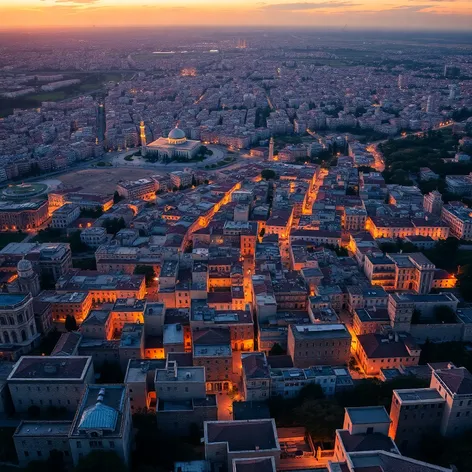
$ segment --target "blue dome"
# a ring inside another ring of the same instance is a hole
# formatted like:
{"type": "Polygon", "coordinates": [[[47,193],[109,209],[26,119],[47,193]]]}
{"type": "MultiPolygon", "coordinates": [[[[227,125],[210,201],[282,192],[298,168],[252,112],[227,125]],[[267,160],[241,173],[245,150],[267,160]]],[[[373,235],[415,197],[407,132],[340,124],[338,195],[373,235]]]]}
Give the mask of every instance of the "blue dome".
{"type": "Polygon", "coordinates": [[[178,140],[185,139],[186,137],[185,132],[176,126],[174,129],[172,129],[168,135],[168,139],[178,140]]]}

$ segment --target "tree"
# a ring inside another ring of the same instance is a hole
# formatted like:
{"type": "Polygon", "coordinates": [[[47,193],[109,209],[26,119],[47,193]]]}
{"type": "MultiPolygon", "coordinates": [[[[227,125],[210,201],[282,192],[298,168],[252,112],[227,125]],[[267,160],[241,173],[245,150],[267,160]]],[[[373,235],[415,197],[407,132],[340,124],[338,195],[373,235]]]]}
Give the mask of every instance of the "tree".
{"type": "Polygon", "coordinates": [[[113,200],[114,204],[116,204],[120,202],[120,201],[124,199],[123,198],[118,192],[119,191],[115,191],[114,193],[113,200]]]}
{"type": "Polygon", "coordinates": [[[286,354],[285,350],[277,343],[274,343],[274,344],[270,350],[269,352],[269,356],[278,355],[282,355],[286,354]]]}
{"type": "Polygon", "coordinates": [[[117,218],[107,219],[103,224],[103,226],[106,230],[108,234],[111,234],[116,235],[116,233],[122,229],[126,228],[126,224],[123,217],[119,218],[117,218]]]}
{"type": "Polygon", "coordinates": [[[75,317],[71,315],[67,315],[65,321],[65,327],[67,331],[75,331],[78,329],[77,324],[75,317]]]}
{"type": "Polygon", "coordinates": [[[74,468],[74,472],[127,472],[128,468],[123,462],[121,458],[113,451],[99,450],[94,450],[86,456],[80,459],[76,467],[74,468]]]}
{"type": "Polygon", "coordinates": [[[419,309],[415,308],[412,315],[411,322],[413,324],[419,324],[421,321],[421,312],[419,309]]]}
{"type": "Polygon", "coordinates": [[[135,268],[134,273],[136,275],[144,275],[145,277],[146,287],[150,287],[154,284],[154,280],[156,276],[154,269],[152,266],[141,265],[137,265],[135,268]]]}
{"type": "Polygon", "coordinates": [[[276,172],[270,169],[265,169],[261,171],[261,177],[266,180],[275,179],[276,177],[276,172]]]}
{"type": "Polygon", "coordinates": [[[304,403],[293,411],[294,419],[297,424],[303,424],[307,429],[309,433],[315,440],[322,441],[326,440],[333,441],[335,430],[341,427],[343,420],[344,410],[341,406],[334,402],[329,400],[309,400],[304,403]]]}
{"type": "Polygon", "coordinates": [[[311,383],[302,387],[298,396],[298,400],[302,402],[309,400],[318,400],[324,398],[324,394],[322,389],[320,385],[316,383],[311,383]]]}

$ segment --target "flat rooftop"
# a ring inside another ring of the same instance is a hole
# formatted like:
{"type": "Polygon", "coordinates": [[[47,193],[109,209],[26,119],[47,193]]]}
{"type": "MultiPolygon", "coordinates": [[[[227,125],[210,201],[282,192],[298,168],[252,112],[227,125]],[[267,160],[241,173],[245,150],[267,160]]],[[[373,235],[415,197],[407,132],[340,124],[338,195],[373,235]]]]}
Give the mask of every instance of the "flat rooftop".
{"type": "Polygon", "coordinates": [[[125,377],[125,383],[132,382],[134,383],[139,382],[145,382],[147,378],[149,372],[154,372],[158,369],[164,369],[166,365],[166,359],[130,359],[128,365],[125,377]]]}
{"type": "Polygon", "coordinates": [[[419,388],[417,389],[412,389],[394,390],[394,392],[401,401],[403,403],[410,403],[424,402],[428,403],[437,401],[438,402],[443,402],[445,401],[436,389],[432,388],[419,388]]]}
{"type": "Polygon", "coordinates": [[[13,436],[21,436],[25,437],[28,436],[33,437],[40,436],[44,437],[53,436],[63,436],[67,438],[72,425],[72,421],[22,421],[16,430],[13,436]]]}
{"type": "Polygon", "coordinates": [[[280,448],[274,421],[272,418],[265,420],[251,420],[229,421],[217,421],[205,422],[204,426],[205,430],[205,437],[208,444],[215,443],[227,443],[228,450],[233,452],[274,450],[280,448]]]}
{"type": "Polygon", "coordinates": [[[92,358],[88,356],[22,356],[8,378],[9,381],[22,380],[20,381],[59,380],[83,380],[84,377],[92,362],[92,358]]]}
{"type": "Polygon", "coordinates": [[[30,296],[27,294],[13,294],[1,293],[0,296],[0,307],[2,307],[9,308],[22,303],[30,296]]]}
{"type": "Polygon", "coordinates": [[[350,419],[353,424],[360,424],[383,423],[389,423],[392,421],[383,406],[371,406],[369,407],[351,407],[345,408],[346,413],[348,414],[350,419]]]}
{"type": "Polygon", "coordinates": [[[156,370],[156,382],[170,382],[174,381],[187,382],[205,382],[205,368],[196,366],[197,367],[177,367],[177,369],[173,370],[171,374],[165,368],[156,370]]]}
{"type": "Polygon", "coordinates": [[[293,334],[296,339],[304,339],[327,338],[350,338],[350,334],[344,324],[337,323],[335,324],[321,324],[313,325],[315,324],[303,325],[290,325],[290,328],[293,334]]]}

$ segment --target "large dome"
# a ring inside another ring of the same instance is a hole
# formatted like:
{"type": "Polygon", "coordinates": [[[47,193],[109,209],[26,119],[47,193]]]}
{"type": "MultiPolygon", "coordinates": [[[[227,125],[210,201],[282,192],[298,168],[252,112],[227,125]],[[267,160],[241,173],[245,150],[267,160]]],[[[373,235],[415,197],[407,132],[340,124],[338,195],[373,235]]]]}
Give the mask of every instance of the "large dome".
{"type": "Polygon", "coordinates": [[[33,275],[33,269],[32,265],[30,261],[25,259],[21,259],[18,263],[17,265],[17,269],[19,277],[28,277],[32,275],[33,275]]]}
{"type": "Polygon", "coordinates": [[[168,139],[169,143],[174,144],[178,144],[183,143],[186,141],[186,137],[185,132],[176,126],[175,128],[170,131],[168,135],[168,139]]]}

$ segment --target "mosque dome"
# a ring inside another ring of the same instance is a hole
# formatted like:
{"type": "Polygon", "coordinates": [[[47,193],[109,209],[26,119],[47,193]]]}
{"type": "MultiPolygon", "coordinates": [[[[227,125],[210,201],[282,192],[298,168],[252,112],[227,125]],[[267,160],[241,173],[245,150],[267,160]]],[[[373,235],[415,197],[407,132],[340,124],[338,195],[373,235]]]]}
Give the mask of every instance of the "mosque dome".
{"type": "Polygon", "coordinates": [[[170,131],[168,135],[168,142],[171,144],[181,144],[186,142],[186,135],[184,131],[179,128],[178,129],[178,125],[170,131]]]}
{"type": "Polygon", "coordinates": [[[34,274],[32,264],[29,260],[23,259],[22,259],[17,263],[17,268],[18,276],[24,278],[29,277],[34,274]]]}

